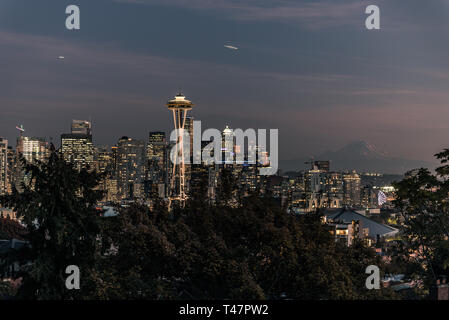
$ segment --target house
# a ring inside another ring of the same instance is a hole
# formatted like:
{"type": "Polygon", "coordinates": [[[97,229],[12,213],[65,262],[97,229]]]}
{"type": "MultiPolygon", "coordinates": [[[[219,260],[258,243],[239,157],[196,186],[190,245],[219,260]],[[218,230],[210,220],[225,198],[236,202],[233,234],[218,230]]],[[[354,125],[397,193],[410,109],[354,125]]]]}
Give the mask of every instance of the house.
{"type": "MultiPolygon", "coordinates": [[[[381,224],[372,220],[365,216],[351,209],[343,208],[343,209],[328,211],[325,214],[325,222],[330,225],[341,226],[344,224],[348,225],[347,232],[349,235],[350,229],[355,229],[354,228],[354,222],[357,222],[358,234],[363,238],[368,238],[375,241],[380,238],[388,238],[393,236],[397,234],[399,230],[389,226],[381,224]],[[349,226],[351,224],[351,228],[349,226]]],[[[342,231],[338,233],[342,235],[342,231]]],[[[352,230],[353,234],[355,230],[352,230]]],[[[335,234],[337,235],[337,231],[335,234]]]]}

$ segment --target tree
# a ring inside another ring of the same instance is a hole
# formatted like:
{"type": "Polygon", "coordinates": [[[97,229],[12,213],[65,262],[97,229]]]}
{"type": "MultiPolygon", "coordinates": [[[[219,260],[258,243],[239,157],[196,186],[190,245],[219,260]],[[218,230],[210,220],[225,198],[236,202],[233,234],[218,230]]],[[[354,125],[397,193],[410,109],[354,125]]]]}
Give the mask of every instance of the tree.
{"type": "Polygon", "coordinates": [[[48,162],[25,166],[29,183],[23,186],[23,192],[14,191],[13,195],[2,198],[2,203],[15,209],[26,225],[28,233],[25,237],[29,244],[8,260],[9,265],[18,260],[22,267],[14,277],[24,279],[16,297],[28,299],[261,299],[349,299],[386,298],[384,290],[370,292],[365,288],[366,266],[373,264],[383,267],[373,250],[359,243],[349,248],[337,243],[319,214],[299,216],[288,214],[271,196],[254,193],[242,199],[239,206],[233,205],[231,199],[235,198],[233,182],[226,172],[218,205],[206,205],[194,199],[183,208],[177,206],[169,213],[161,201],[157,201],[152,209],[137,203],[126,208],[120,208],[117,216],[100,218],[95,205],[103,196],[96,188],[100,179],[99,175],[83,170],[77,173],[53,148],[48,162]],[[81,290],[68,290],[65,286],[65,270],[68,265],[77,265],[81,271],[81,290]]]}
{"type": "Polygon", "coordinates": [[[26,226],[28,232],[25,238],[29,244],[8,259],[9,263],[19,262],[21,266],[20,270],[15,274],[15,278],[22,278],[22,283],[17,294],[18,298],[29,299],[80,299],[89,297],[95,286],[91,275],[96,266],[99,242],[100,219],[96,204],[102,197],[102,192],[95,190],[101,177],[84,169],[79,172],[74,169],[71,164],[65,162],[52,145],[48,162],[39,162],[31,164],[22,159],[25,173],[28,177],[27,182],[22,185],[23,192],[13,191],[13,195],[8,195],[1,198],[1,203],[6,206],[14,208],[18,216],[26,226]],[[81,290],[67,290],[65,283],[67,275],[65,271],[68,265],[75,265],[79,267],[81,274],[81,290]]]}
{"type": "Polygon", "coordinates": [[[449,148],[444,151],[435,155],[441,162],[442,166],[436,169],[436,173],[432,174],[428,169],[422,168],[408,172],[402,181],[395,183],[396,193],[395,205],[400,210],[403,221],[402,226],[402,231],[404,243],[404,249],[402,253],[412,261],[417,267],[416,277],[423,278],[427,289],[434,284],[441,275],[449,276],[449,257],[448,253],[449,245],[449,167],[449,148]]]}
{"type": "Polygon", "coordinates": [[[385,290],[368,291],[365,287],[365,268],[374,263],[382,268],[382,263],[373,250],[360,243],[350,248],[337,244],[319,215],[296,216],[287,214],[271,198],[254,195],[243,200],[242,206],[238,208],[223,205],[205,207],[190,205],[183,209],[179,208],[171,214],[157,210],[150,211],[147,207],[134,206],[122,211],[120,215],[108,220],[108,231],[103,234],[104,241],[108,240],[116,250],[105,260],[103,272],[110,275],[110,287],[117,290],[110,290],[105,298],[146,299],[347,299],[388,298],[385,290]]]}

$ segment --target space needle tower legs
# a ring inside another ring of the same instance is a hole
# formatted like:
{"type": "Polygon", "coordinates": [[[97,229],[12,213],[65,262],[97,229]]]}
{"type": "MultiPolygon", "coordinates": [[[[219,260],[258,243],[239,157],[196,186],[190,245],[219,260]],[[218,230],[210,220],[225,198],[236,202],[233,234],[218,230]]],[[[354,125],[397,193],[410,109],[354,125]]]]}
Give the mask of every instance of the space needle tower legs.
{"type": "Polygon", "coordinates": [[[178,201],[181,207],[183,207],[187,198],[185,190],[185,158],[183,146],[184,142],[184,130],[187,113],[194,105],[191,101],[187,100],[183,94],[179,93],[174,99],[168,101],[166,105],[169,110],[172,110],[174,123],[174,128],[177,135],[176,148],[174,155],[173,162],[172,178],[171,180],[169,192],[169,211],[173,201],[178,201]]]}

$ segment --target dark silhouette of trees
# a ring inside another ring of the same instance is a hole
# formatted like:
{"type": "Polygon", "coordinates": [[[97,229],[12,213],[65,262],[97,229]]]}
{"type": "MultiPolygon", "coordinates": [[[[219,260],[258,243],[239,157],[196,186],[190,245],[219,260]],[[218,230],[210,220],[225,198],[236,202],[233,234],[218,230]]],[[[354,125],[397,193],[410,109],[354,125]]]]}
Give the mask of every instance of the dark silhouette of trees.
{"type": "Polygon", "coordinates": [[[395,183],[397,198],[395,202],[396,207],[401,211],[402,219],[402,229],[403,247],[402,254],[408,258],[410,263],[415,265],[415,276],[424,279],[427,288],[433,285],[440,276],[449,276],[449,184],[449,148],[435,155],[441,162],[442,166],[436,169],[436,174],[431,173],[428,169],[422,168],[408,172],[402,181],[395,183]]]}
{"type": "Polygon", "coordinates": [[[382,290],[369,291],[365,288],[366,268],[370,264],[383,265],[373,250],[359,243],[350,248],[337,244],[317,214],[299,217],[286,214],[272,199],[253,196],[245,200],[241,208],[219,206],[201,207],[189,206],[170,215],[139,206],[132,206],[118,216],[108,220],[109,229],[107,237],[117,250],[107,261],[105,272],[112,274],[111,279],[115,279],[118,291],[110,290],[104,298],[155,299],[355,299],[391,297],[382,290]],[[112,269],[107,271],[107,265],[112,269]]]}
{"type": "Polygon", "coordinates": [[[21,263],[21,269],[14,277],[23,279],[17,295],[21,299],[81,299],[88,296],[95,286],[90,276],[96,264],[100,229],[99,213],[96,209],[96,204],[102,197],[102,193],[95,190],[100,180],[99,176],[86,170],[79,172],[74,169],[71,164],[66,163],[53,147],[48,162],[32,164],[26,163],[22,158],[24,170],[29,182],[22,184],[22,192],[14,190],[12,195],[5,196],[0,200],[3,205],[13,208],[26,226],[27,230],[26,239],[29,243],[15,254],[9,257],[9,261],[21,263]],[[67,290],[65,283],[66,276],[65,271],[68,265],[75,265],[80,268],[83,283],[82,290],[67,290]]]}
{"type": "Polygon", "coordinates": [[[169,213],[166,206],[160,199],[152,209],[138,204],[119,209],[120,213],[112,217],[101,217],[95,206],[103,195],[96,188],[100,179],[97,174],[86,171],[77,172],[53,150],[48,162],[35,165],[27,164],[25,169],[30,176],[30,182],[21,193],[17,192],[0,200],[6,205],[14,208],[27,226],[26,240],[30,242],[9,262],[20,261],[22,268],[16,276],[24,278],[16,297],[28,299],[285,299],[359,299],[388,297],[383,289],[369,291],[365,288],[366,268],[370,264],[383,265],[371,249],[359,243],[349,248],[336,243],[318,214],[299,216],[288,214],[268,195],[253,194],[240,200],[239,206],[229,205],[227,201],[235,196],[235,185],[230,175],[225,172],[218,202],[215,206],[193,199],[183,208],[177,207],[169,213]],[[76,264],[81,270],[81,290],[68,290],[65,286],[65,267],[76,264]]]}

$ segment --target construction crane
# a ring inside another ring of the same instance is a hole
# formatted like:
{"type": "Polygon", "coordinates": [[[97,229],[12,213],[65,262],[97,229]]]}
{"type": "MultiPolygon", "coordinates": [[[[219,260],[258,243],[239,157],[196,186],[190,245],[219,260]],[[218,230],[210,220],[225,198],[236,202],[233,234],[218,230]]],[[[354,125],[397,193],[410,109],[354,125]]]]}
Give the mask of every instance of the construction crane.
{"type": "Polygon", "coordinates": [[[24,131],[25,133],[25,130],[23,126],[24,125],[17,125],[16,128],[19,132],[19,136],[22,137],[23,133],[24,131]]]}

